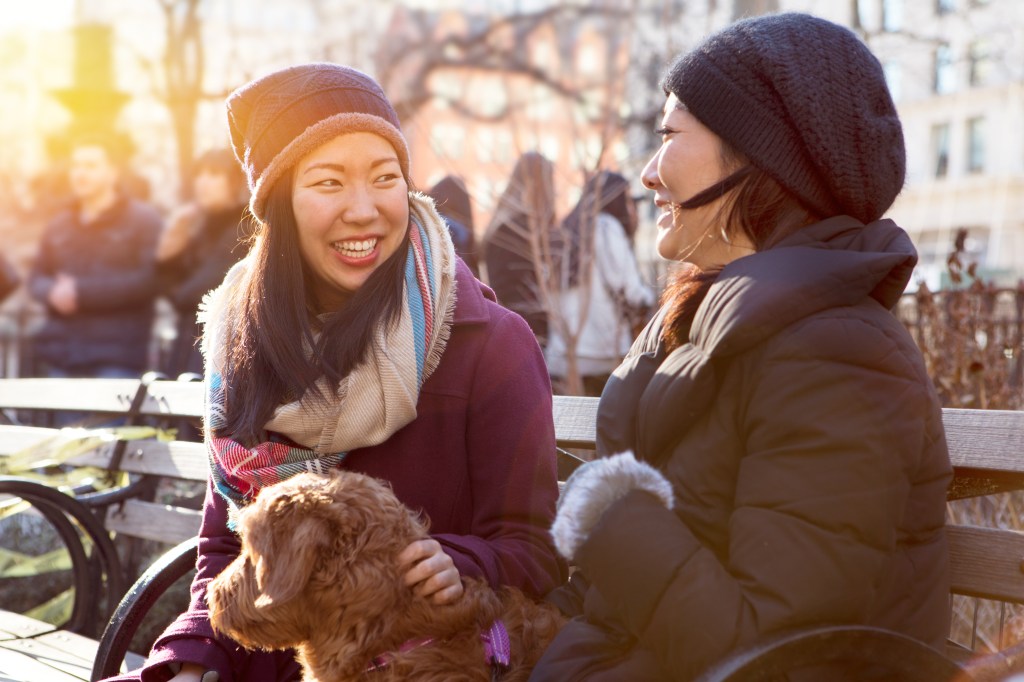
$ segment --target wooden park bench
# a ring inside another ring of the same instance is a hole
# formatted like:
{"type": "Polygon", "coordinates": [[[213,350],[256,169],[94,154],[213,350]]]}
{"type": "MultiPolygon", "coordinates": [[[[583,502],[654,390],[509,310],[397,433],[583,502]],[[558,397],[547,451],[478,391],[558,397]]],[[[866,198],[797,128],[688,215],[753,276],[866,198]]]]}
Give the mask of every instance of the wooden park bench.
{"type": "MultiPolygon", "coordinates": [[[[727,658],[704,675],[703,682],[733,682],[777,679],[781,671],[797,664],[869,658],[891,666],[904,676],[891,679],[938,680],[974,680],[978,682],[1006,679],[1011,672],[1024,670],[1024,644],[996,642],[991,651],[974,641],[976,632],[962,642],[950,642],[947,659],[906,637],[873,628],[840,626],[818,628],[780,635],[727,658]]],[[[1024,412],[946,409],[943,416],[956,477],[948,495],[950,500],[971,498],[1024,489],[1024,412]]],[[[195,566],[197,542],[191,535],[147,570],[117,607],[99,643],[82,637],[75,638],[76,673],[65,677],[15,677],[20,680],[100,679],[117,673],[128,655],[127,668],[135,668],[141,659],[128,653],[130,638],[158,596],[195,566]],[[87,659],[93,662],[91,677],[80,675],[87,659]]],[[[1024,533],[1007,529],[949,525],[952,595],[1024,606],[1024,533]]],[[[118,466],[122,471],[187,480],[205,480],[207,463],[202,446],[194,443],[150,444],[142,440],[127,448],[137,456],[121,456],[118,466]]],[[[554,415],[562,476],[567,475],[594,447],[597,399],[555,396],[554,415]]],[[[138,413],[152,417],[198,416],[202,401],[200,385],[161,381],[149,384],[138,413]]],[[[104,529],[117,533],[146,532],[151,536],[161,535],[154,509],[127,499],[106,513],[104,529]],[[136,515],[137,521],[127,525],[115,517],[136,515]]],[[[0,650],[31,656],[42,665],[49,654],[52,666],[69,665],[54,652],[62,646],[49,640],[63,635],[53,632],[31,638],[40,647],[51,647],[44,656],[27,652],[14,636],[30,631],[14,614],[0,614],[0,650]]],[[[182,524],[174,536],[161,534],[168,541],[185,538],[187,530],[199,527],[196,512],[186,509],[193,525],[182,524]]],[[[110,464],[111,455],[100,450],[81,461],[90,464],[110,464]]],[[[13,406],[4,380],[0,380],[0,408],[13,406]]],[[[122,405],[138,381],[122,385],[117,402],[122,405]]],[[[0,428],[0,453],[6,452],[4,431],[0,428]]],[[[999,639],[1007,617],[1001,613],[999,639]]],[[[82,409],[78,403],[65,409],[82,409]]]]}
{"type": "MultiPolygon", "coordinates": [[[[161,504],[153,499],[156,481],[188,481],[201,488],[209,471],[204,446],[198,442],[96,438],[86,438],[85,451],[66,462],[62,468],[130,478],[126,485],[103,486],[100,491],[78,490],[75,495],[60,491],[42,481],[7,475],[0,477],[0,497],[20,497],[54,526],[70,555],[73,602],[69,619],[58,627],[0,609],[0,679],[64,682],[90,680],[98,646],[95,638],[102,633],[114,608],[139,573],[132,567],[140,540],[156,541],[165,548],[195,541],[201,513],[193,508],[161,504]],[[134,545],[124,543],[124,538],[136,539],[134,545]],[[120,552],[112,542],[116,536],[120,552]]],[[[46,427],[21,425],[23,421],[49,422],[48,413],[77,412],[95,419],[174,426],[179,420],[199,417],[202,405],[202,384],[161,381],[148,386],[137,380],[94,379],[0,379],[0,408],[7,423],[0,425],[0,459],[36,447],[42,451],[68,439],[68,432],[46,427]]],[[[126,654],[128,669],[140,666],[143,659],[136,654],[126,654]]]]}

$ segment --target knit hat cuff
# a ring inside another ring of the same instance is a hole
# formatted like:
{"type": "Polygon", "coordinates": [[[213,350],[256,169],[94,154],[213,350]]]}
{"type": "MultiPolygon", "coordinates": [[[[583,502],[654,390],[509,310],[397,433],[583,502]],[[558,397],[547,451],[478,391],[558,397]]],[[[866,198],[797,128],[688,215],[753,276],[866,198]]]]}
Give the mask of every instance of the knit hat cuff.
{"type": "Polygon", "coordinates": [[[307,128],[274,157],[257,179],[251,190],[250,212],[258,219],[262,221],[267,199],[271,188],[287,169],[295,165],[305,156],[320,146],[343,134],[357,132],[366,132],[379,135],[390,143],[397,153],[403,176],[408,181],[410,176],[409,151],[404,137],[396,127],[381,117],[374,114],[345,112],[334,115],[319,121],[307,128]]]}
{"type": "Polygon", "coordinates": [[[666,85],[694,116],[717,135],[746,156],[752,164],[766,172],[784,187],[818,213],[828,216],[843,212],[835,198],[831,196],[827,185],[819,176],[798,133],[791,126],[779,125],[780,115],[768,109],[737,86],[732,79],[723,74],[711,60],[703,57],[690,62],[683,77],[666,85]],[[779,149],[788,150],[786,154],[780,156],[779,149]]]}

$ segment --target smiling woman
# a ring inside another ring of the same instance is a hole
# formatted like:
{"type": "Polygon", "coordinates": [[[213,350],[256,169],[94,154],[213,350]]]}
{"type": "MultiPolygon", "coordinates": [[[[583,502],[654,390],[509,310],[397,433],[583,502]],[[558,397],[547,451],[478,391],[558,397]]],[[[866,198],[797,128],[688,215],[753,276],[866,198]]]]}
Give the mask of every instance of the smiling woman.
{"type": "Polygon", "coordinates": [[[318,148],[299,161],[295,169],[292,185],[292,197],[301,254],[315,281],[314,295],[316,308],[322,312],[337,310],[364,284],[373,272],[403,245],[409,218],[408,185],[402,175],[397,155],[385,138],[371,133],[359,132],[342,135],[318,148]]]}
{"type": "Polygon", "coordinates": [[[455,255],[448,230],[429,198],[409,190],[409,157],[397,115],[377,83],[365,74],[337,64],[305,64],[269,74],[233,92],[227,103],[232,143],[253,191],[250,208],[259,225],[250,253],[205,300],[203,345],[207,393],[206,436],[212,464],[192,606],[157,641],[144,669],[123,679],[188,681],[211,678],[265,682],[299,679],[294,652],[247,651],[211,627],[205,586],[239,555],[239,539],[232,531],[234,515],[269,485],[300,472],[326,473],[335,468],[352,469],[387,481],[402,502],[430,519],[431,538],[410,543],[396,558],[406,587],[429,604],[443,606],[461,597],[463,577],[480,577],[494,586],[511,585],[539,597],[566,575],[546,529],[554,515],[557,481],[550,387],[540,351],[523,319],[502,308],[455,255]]]}

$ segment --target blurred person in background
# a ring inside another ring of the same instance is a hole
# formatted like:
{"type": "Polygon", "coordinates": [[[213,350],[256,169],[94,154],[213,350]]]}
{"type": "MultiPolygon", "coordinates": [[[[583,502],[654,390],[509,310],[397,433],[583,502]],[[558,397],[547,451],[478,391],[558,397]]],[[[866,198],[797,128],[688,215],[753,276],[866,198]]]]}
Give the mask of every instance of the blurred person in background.
{"type": "Polygon", "coordinates": [[[21,285],[21,277],[17,269],[6,256],[0,253],[0,303],[6,300],[21,285]]]}
{"type": "Polygon", "coordinates": [[[555,222],[555,201],[552,163],[539,153],[527,152],[521,156],[514,167],[508,185],[498,201],[496,210],[484,237],[484,247],[487,281],[497,296],[500,304],[516,312],[525,319],[542,347],[546,346],[549,329],[546,307],[536,269],[543,268],[543,263],[538,262],[542,255],[538,246],[541,241],[548,239],[555,222]]]}
{"type": "Polygon", "coordinates": [[[45,377],[138,377],[146,370],[157,289],[155,250],[163,222],[154,207],[125,195],[119,183],[122,174],[115,142],[109,137],[97,135],[78,138],[70,145],[69,182],[74,201],[51,219],[44,231],[27,283],[31,295],[45,306],[46,320],[34,339],[34,351],[45,377]]]}
{"type": "Polygon", "coordinates": [[[186,372],[203,374],[203,360],[197,344],[199,329],[196,315],[203,296],[220,284],[230,267],[244,256],[249,248],[240,242],[241,223],[245,214],[248,195],[245,177],[231,149],[211,149],[197,158],[193,183],[194,200],[183,206],[170,218],[158,244],[156,255],[162,293],[173,306],[177,317],[177,333],[162,370],[172,378],[186,372]]]}
{"type": "Polygon", "coordinates": [[[437,210],[445,220],[452,238],[456,252],[469,267],[475,276],[480,277],[476,241],[473,224],[471,201],[464,182],[461,178],[449,174],[433,186],[428,193],[435,201],[437,210]]]}
{"type": "Polygon", "coordinates": [[[586,183],[579,201],[553,236],[551,249],[553,276],[559,285],[553,318],[549,324],[549,335],[545,354],[551,377],[563,386],[555,392],[566,391],[565,381],[572,374],[580,378],[584,395],[599,396],[612,371],[618,366],[640,328],[644,325],[655,302],[654,292],[642,281],[633,251],[633,240],[637,226],[637,216],[628,181],[618,173],[600,171],[586,183]]]}

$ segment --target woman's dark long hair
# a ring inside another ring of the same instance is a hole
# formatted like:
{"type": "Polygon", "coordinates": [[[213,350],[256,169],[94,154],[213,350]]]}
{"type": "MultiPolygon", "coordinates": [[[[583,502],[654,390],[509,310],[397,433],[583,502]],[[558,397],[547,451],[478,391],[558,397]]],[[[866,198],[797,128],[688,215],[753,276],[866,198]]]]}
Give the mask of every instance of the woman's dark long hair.
{"type": "Polygon", "coordinates": [[[317,401],[329,398],[319,393],[315,383],[322,377],[332,387],[364,360],[376,329],[397,322],[403,303],[403,274],[409,240],[408,231],[401,245],[347,301],[342,309],[319,317],[310,293],[311,274],[307,272],[298,245],[298,232],[291,201],[291,176],[289,172],[276,183],[268,197],[265,223],[252,248],[252,263],[247,287],[239,290],[232,309],[240,312],[228,322],[227,357],[223,375],[226,394],[225,426],[215,435],[234,439],[250,445],[261,440],[265,425],[280,404],[297,399],[317,401]],[[313,327],[317,318],[319,329],[313,327]]]}
{"type": "MultiPolygon", "coordinates": [[[[733,191],[732,199],[727,198],[717,217],[724,230],[739,231],[751,241],[755,251],[767,250],[798,230],[824,218],[811,210],[767,173],[755,166],[733,191]]],[[[680,271],[666,288],[662,296],[662,304],[670,306],[664,321],[661,338],[668,353],[687,342],[694,316],[720,272],[716,270],[702,271],[696,268],[687,268],[680,271]]],[[[727,168],[738,168],[750,163],[723,142],[723,165],[727,168]]]]}
{"type": "Polygon", "coordinates": [[[554,271],[560,273],[559,281],[562,286],[577,287],[580,281],[580,263],[592,263],[597,216],[601,213],[611,214],[622,226],[631,243],[636,229],[635,214],[629,210],[630,194],[628,180],[620,174],[602,170],[587,181],[576,205],[563,221],[559,230],[555,231],[551,239],[551,253],[554,271]]]}

